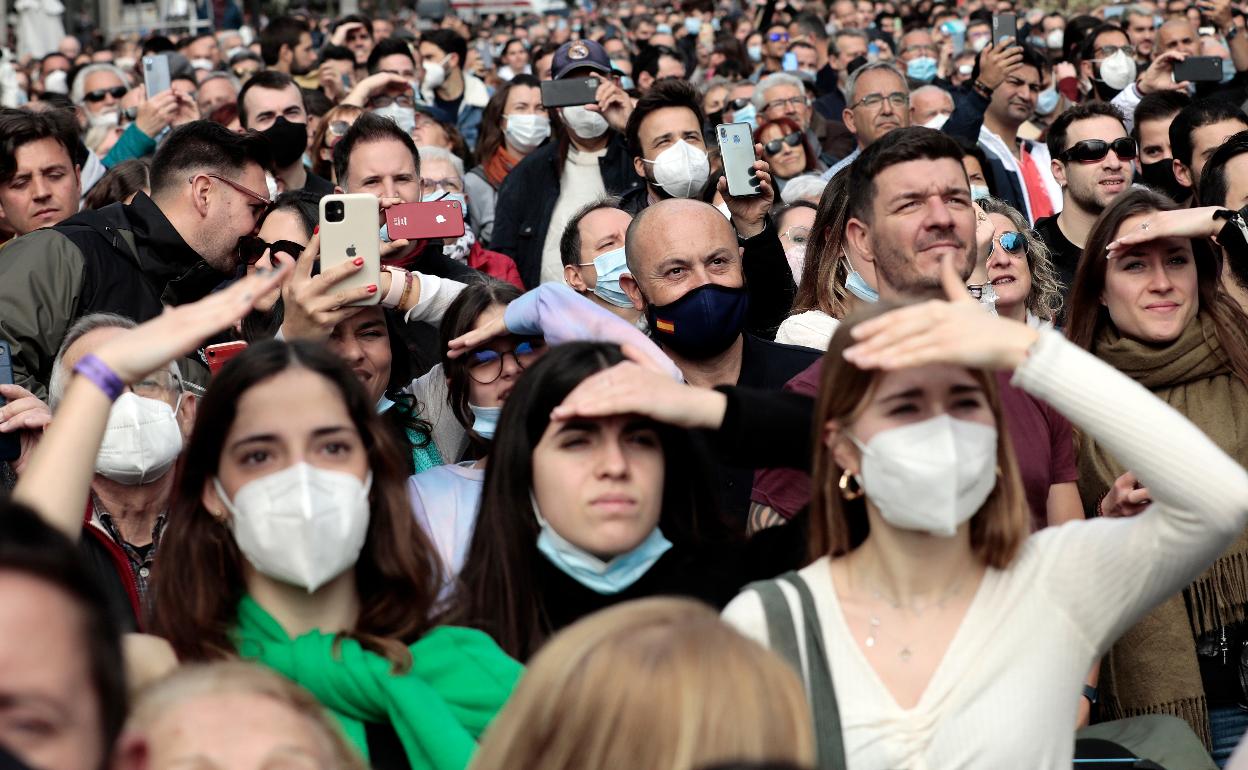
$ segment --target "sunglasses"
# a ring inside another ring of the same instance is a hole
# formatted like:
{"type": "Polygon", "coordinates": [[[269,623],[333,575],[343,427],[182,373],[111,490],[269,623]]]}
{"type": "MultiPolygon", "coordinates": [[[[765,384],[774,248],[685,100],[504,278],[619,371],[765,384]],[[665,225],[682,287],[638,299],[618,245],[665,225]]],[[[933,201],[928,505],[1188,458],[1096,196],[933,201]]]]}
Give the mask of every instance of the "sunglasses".
{"type": "Polygon", "coordinates": [[[787,33],[770,33],[768,36],[769,41],[774,42],[785,41],[785,42],[789,41],[790,37],[787,33]]]}
{"type": "Polygon", "coordinates": [[[1058,159],[1062,161],[1073,161],[1083,163],[1099,162],[1105,158],[1111,149],[1120,160],[1134,160],[1137,155],[1137,146],[1135,141],[1127,136],[1110,142],[1099,140],[1085,140],[1077,143],[1060,154],[1058,159]]]}
{"type": "Polygon", "coordinates": [[[735,112],[743,109],[751,103],[751,99],[746,97],[732,99],[724,104],[724,110],[735,112]]]}
{"type": "Polygon", "coordinates": [[[272,254],[283,253],[288,255],[294,259],[298,259],[304,249],[304,246],[287,240],[279,240],[268,242],[256,236],[245,236],[239,240],[239,251],[240,261],[248,266],[255,265],[267,250],[272,254]]]}
{"type": "Polygon", "coordinates": [[[783,145],[787,145],[791,147],[796,147],[802,142],[802,135],[799,130],[798,132],[793,132],[781,138],[772,140],[764,144],[764,151],[769,155],[777,155],[781,150],[783,145]]]}
{"type": "Polygon", "coordinates": [[[119,100],[125,96],[128,89],[124,86],[117,86],[112,88],[98,89],[84,94],[84,100],[93,103],[99,102],[110,96],[114,99],[119,100]]]}
{"type": "Polygon", "coordinates": [[[1006,252],[1010,254],[1018,254],[1022,252],[1026,245],[1026,237],[1021,233],[1016,231],[1004,232],[998,237],[994,239],[1002,248],[1006,252]]]}

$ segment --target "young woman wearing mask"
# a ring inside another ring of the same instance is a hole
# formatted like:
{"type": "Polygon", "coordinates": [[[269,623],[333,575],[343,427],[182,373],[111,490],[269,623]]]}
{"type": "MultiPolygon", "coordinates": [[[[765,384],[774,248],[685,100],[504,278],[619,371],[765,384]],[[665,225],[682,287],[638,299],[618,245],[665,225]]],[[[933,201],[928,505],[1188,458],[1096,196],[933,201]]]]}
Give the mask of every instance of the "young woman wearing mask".
{"type": "Polygon", "coordinates": [[[499,188],[511,170],[549,137],[551,132],[550,118],[541,104],[539,81],[531,75],[521,74],[500,85],[485,108],[476,154],[477,165],[465,176],[465,188],[472,201],[470,215],[472,228],[487,245],[493,229],[494,210],[499,188]]]}
{"type": "MultiPolygon", "coordinates": [[[[1248,458],[1248,317],[1219,287],[1219,267],[1200,231],[1174,231],[1165,224],[1176,219],[1203,221],[1210,234],[1224,225],[1205,208],[1182,213],[1171,200],[1144,187],[1123,192],[1104,212],[1092,230],[1069,298],[1067,333],[1071,341],[1128,375],[1196,424],[1212,442],[1243,465],[1248,458]],[[1125,244],[1117,239],[1130,235],[1132,242],[1125,244]]],[[[1225,760],[1248,724],[1237,704],[1243,700],[1239,676],[1241,642],[1248,637],[1248,587],[1243,578],[1248,560],[1248,535],[1241,530],[1233,542],[1224,543],[1216,563],[1130,629],[1108,656],[1114,678],[1105,686],[1104,701],[1112,713],[1176,713],[1188,720],[1199,735],[1211,736],[1215,759],[1225,760]]],[[[1144,478],[1140,464],[1120,461],[1093,436],[1080,440],[1080,489],[1090,516],[1130,516],[1160,495],[1154,480],[1144,478]]]]}
{"type": "MultiPolygon", "coordinates": [[[[509,694],[521,669],[478,631],[434,626],[430,616],[436,592],[436,555],[407,512],[395,449],[356,380],[330,355],[315,346],[269,342],[250,348],[225,367],[211,386],[187,450],[188,464],[177,485],[154,588],[152,631],[166,639],[180,659],[192,661],[241,657],[261,662],[304,685],[336,716],[348,739],[378,767],[463,768],[480,734],[509,694]]],[[[281,271],[259,271],[197,303],[181,306],[114,338],[79,363],[62,405],[65,420],[50,428],[30,462],[16,495],[45,511],[82,510],[111,401],[130,382],[196,347],[202,340],[237,321],[280,280],[281,271]]]]}
{"type": "MultiPolygon", "coordinates": [[[[409,479],[408,488],[413,512],[434,543],[447,570],[446,580],[449,584],[461,570],[473,533],[488,460],[503,405],[520,375],[546,353],[547,346],[577,340],[595,340],[629,344],[646,351],[658,367],[666,358],[641,332],[562,285],[549,283],[523,296],[513,287],[492,280],[468,286],[448,308],[441,327],[444,355],[438,371],[447,386],[445,402],[467,435],[471,459],[456,464],[444,465],[409,479]]],[[[668,374],[676,379],[679,373],[672,369],[668,374]]]]}

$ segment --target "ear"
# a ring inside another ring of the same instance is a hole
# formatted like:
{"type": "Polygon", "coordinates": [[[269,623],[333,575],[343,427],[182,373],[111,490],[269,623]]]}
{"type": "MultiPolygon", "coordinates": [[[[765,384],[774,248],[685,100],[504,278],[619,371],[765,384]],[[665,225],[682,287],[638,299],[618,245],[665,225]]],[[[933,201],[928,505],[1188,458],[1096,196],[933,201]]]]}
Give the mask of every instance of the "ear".
{"type": "Polygon", "coordinates": [[[645,171],[645,165],[643,159],[640,157],[633,157],[634,170],[638,176],[648,181],[645,171]]]}
{"type": "Polygon", "coordinates": [[[1086,60],[1080,62],[1080,74],[1084,80],[1092,80],[1095,73],[1091,62],[1086,60]]]}
{"type": "Polygon", "coordinates": [[[341,186],[336,184],[334,187],[334,194],[338,194],[340,195],[345,193],[345,190],[341,186]]]}
{"type": "Polygon", "coordinates": [[[584,292],[589,288],[577,266],[569,265],[565,265],[563,269],[565,282],[569,287],[578,292],[584,292]]]}
{"type": "Polygon", "coordinates": [[[199,397],[184,390],[176,417],[185,442],[191,435],[197,411],[199,397]]]}
{"type": "Polygon", "coordinates": [[[863,261],[874,265],[874,255],[870,245],[870,230],[868,225],[858,218],[852,217],[847,221],[845,233],[848,245],[853,249],[855,255],[863,261]]]}
{"type": "Polygon", "coordinates": [[[857,136],[857,130],[853,120],[853,111],[847,107],[843,109],[842,116],[842,120],[845,127],[852,135],[857,136]]]}
{"type": "Polygon", "coordinates": [[[1190,189],[1194,187],[1193,177],[1189,168],[1184,164],[1176,159],[1172,159],[1173,165],[1173,169],[1176,180],[1179,184],[1190,189]]]}
{"type": "Polygon", "coordinates": [[[1051,162],[1051,172],[1054,179],[1063,190],[1067,185],[1067,180],[1065,174],[1065,164],[1061,161],[1054,159],[1051,162]]]}
{"type": "Polygon", "coordinates": [[[640,311],[644,311],[648,304],[635,278],[630,273],[625,273],[620,276],[619,282],[621,287],[631,300],[635,309],[640,311]]]}
{"type": "Polygon", "coordinates": [[[831,451],[832,457],[838,466],[854,474],[860,473],[861,467],[861,453],[847,437],[842,425],[836,420],[828,420],[824,426],[823,440],[825,447],[831,451]]]}
{"type": "Polygon", "coordinates": [[[192,204],[198,214],[202,217],[206,216],[210,207],[210,197],[211,183],[208,177],[202,174],[192,179],[191,188],[192,204]]]}
{"type": "Polygon", "coordinates": [[[648,90],[655,80],[648,72],[640,72],[636,79],[639,90],[645,91],[648,90]]]}
{"type": "Polygon", "coordinates": [[[289,62],[293,60],[293,49],[287,44],[283,44],[279,47],[278,58],[278,63],[280,64],[289,62]]]}
{"type": "Polygon", "coordinates": [[[213,477],[205,478],[203,489],[201,493],[201,502],[210,515],[219,522],[224,523],[230,520],[230,515],[222,499],[217,493],[214,484],[212,483],[213,477]]]}

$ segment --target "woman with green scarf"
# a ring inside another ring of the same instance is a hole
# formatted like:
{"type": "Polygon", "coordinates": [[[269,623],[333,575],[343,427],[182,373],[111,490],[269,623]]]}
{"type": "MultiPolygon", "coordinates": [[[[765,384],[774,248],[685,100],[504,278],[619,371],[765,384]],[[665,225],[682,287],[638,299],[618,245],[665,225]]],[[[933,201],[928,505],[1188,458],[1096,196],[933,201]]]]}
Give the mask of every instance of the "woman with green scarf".
{"type": "MultiPolygon", "coordinates": [[[[1220,290],[1218,266],[1206,237],[1220,232],[1229,211],[1215,216],[1215,208],[1178,211],[1172,202],[1147,188],[1135,188],[1120,195],[1103,213],[1090,234],[1068,301],[1068,338],[1139,382],[1194,423],[1237,462],[1248,465],[1248,316],[1220,290]]],[[[1248,712],[1239,706],[1248,696],[1240,685],[1241,654],[1248,658],[1248,535],[1246,531],[1206,572],[1143,619],[1118,641],[1102,663],[1101,716],[1109,719],[1146,714],[1172,714],[1186,719],[1218,760],[1224,762],[1248,726],[1248,712]]],[[[1089,516],[1133,515],[1146,507],[1149,493],[1094,440],[1079,438],[1080,492],[1089,516]]]]}
{"type": "MultiPolygon", "coordinates": [[[[407,504],[400,450],[356,378],[335,356],[316,344],[269,341],[248,348],[217,375],[199,405],[195,430],[183,455],[153,576],[150,631],[166,639],[181,662],[241,657],[269,666],[306,688],[327,708],[372,767],[464,770],[483,731],[509,696],[522,668],[479,631],[435,625],[434,610],[439,575],[435,551],[413,521],[407,504]]],[[[85,508],[96,457],[113,401],[130,385],[239,319],[284,271],[252,274],[225,290],[111,338],[77,365],[58,419],[32,457],[19,499],[30,500],[48,517],[85,508]]]]}

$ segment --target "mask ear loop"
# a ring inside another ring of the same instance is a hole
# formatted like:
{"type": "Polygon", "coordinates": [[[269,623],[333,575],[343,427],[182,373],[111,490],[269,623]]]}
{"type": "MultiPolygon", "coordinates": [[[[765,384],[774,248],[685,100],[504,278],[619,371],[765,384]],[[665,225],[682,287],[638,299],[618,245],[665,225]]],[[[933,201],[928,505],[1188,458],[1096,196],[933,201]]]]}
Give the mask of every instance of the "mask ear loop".
{"type": "Polygon", "coordinates": [[[529,496],[534,515],[540,528],[545,529],[549,528],[549,525],[546,519],[541,515],[539,506],[534,491],[530,488],[529,496]]]}

